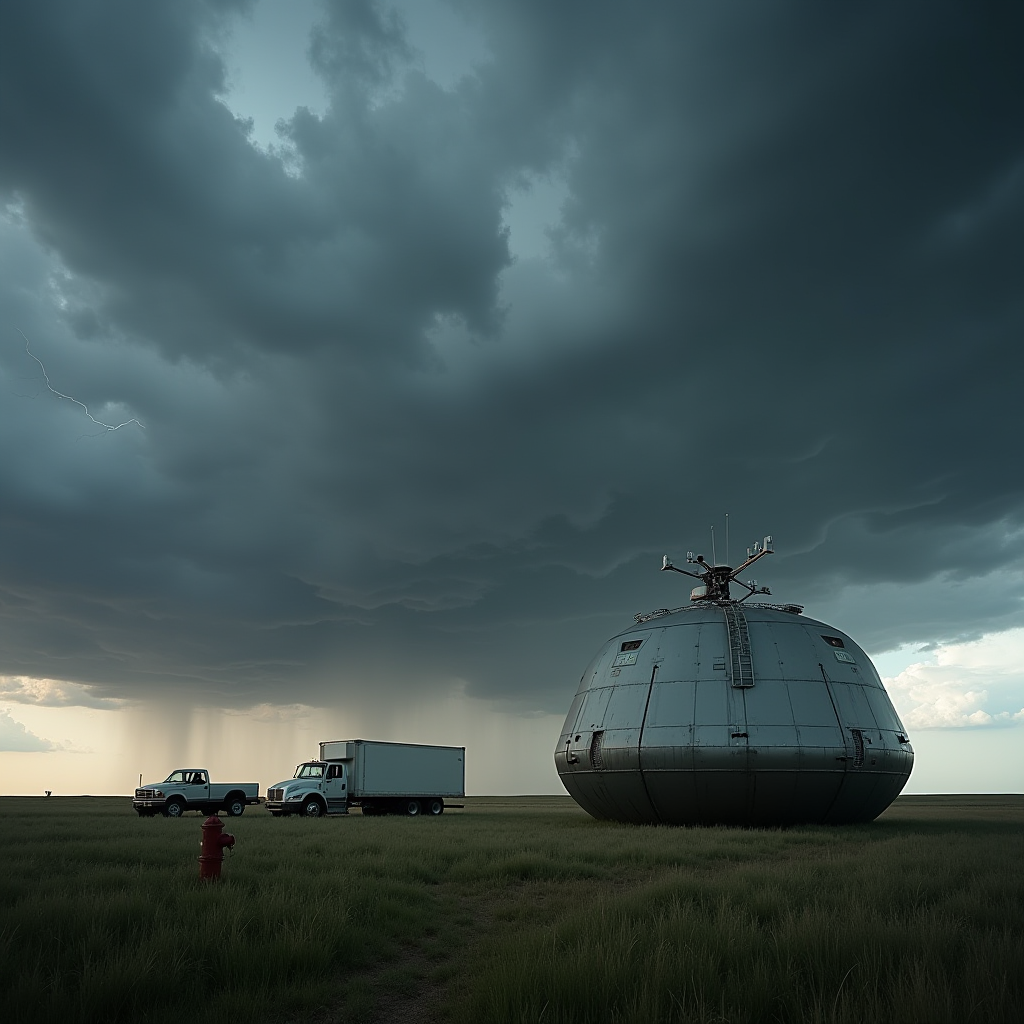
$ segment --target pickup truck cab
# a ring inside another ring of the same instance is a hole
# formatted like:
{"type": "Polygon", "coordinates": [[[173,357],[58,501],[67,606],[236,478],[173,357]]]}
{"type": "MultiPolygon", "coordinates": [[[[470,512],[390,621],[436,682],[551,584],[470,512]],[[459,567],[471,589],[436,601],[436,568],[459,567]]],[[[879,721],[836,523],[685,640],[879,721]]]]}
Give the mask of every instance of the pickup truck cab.
{"type": "Polygon", "coordinates": [[[198,810],[205,814],[214,814],[223,809],[229,816],[239,816],[244,812],[246,805],[259,803],[259,783],[212,783],[207,769],[188,769],[176,769],[161,783],[143,786],[135,790],[133,805],[140,817],[148,817],[160,813],[167,817],[180,817],[186,810],[198,810]]]}

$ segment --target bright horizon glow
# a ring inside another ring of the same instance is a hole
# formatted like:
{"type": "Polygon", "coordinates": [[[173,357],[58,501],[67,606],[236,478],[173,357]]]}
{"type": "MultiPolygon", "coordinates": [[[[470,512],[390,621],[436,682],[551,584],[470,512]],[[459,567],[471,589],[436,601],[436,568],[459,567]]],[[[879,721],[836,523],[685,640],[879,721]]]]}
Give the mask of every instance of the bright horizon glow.
{"type": "MultiPolygon", "coordinates": [[[[564,794],[552,757],[564,714],[526,716],[466,695],[464,685],[455,682],[444,699],[387,710],[353,707],[348,709],[261,705],[245,711],[187,708],[168,703],[54,706],[10,701],[14,692],[30,700],[82,701],[89,688],[51,681],[46,685],[5,679],[0,703],[0,742],[26,734],[55,749],[0,751],[0,793],[11,795],[41,794],[48,788],[56,794],[129,794],[142,774],[145,781],[159,781],[176,767],[207,767],[215,781],[259,781],[261,791],[291,774],[295,764],[315,756],[320,740],[358,738],[466,746],[468,795],[564,794]]],[[[906,794],[1024,792],[1024,744],[1022,736],[1024,677],[1024,629],[1016,629],[968,643],[943,645],[925,655],[905,650],[873,659],[880,669],[901,669],[883,679],[915,747],[915,767],[906,794]]]]}

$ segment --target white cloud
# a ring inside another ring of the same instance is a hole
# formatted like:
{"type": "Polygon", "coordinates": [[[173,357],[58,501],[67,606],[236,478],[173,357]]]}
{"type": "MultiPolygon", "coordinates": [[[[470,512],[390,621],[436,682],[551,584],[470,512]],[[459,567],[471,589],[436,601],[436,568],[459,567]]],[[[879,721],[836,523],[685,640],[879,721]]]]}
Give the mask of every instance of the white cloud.
{"type": "Polygon", "coordinates": [[[24,725],[13,719],[6,711],[0,711],[0,751],[9,752],[45,752],[63,749],[60,745],[31,733],[24,725]]]}
{"type": "Polygon", "coordinates": [[[1002,633],[987,635],[977,641],[938,646],[929,660],[911,664],[897,675],[883,681],[907,729],[929,729],[1010,726],[1024,724],[1024,629],[1014,629],[1002,633]]]}
{"type": "Polygon", "coordinates": [[[124,706],[124,700],[97,697],[89,686],[63,680],[17,676],[0,676],[0,700],[37,706],[60,707],[78,706],[109,710],[115,710],[124,706]]]}

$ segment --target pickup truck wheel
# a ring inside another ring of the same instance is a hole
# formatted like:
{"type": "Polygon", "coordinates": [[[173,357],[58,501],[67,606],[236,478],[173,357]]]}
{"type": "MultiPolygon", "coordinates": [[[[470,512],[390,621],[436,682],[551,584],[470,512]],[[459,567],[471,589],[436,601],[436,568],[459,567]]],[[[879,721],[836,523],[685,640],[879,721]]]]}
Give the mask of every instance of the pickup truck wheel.
{"type": "Polygon", "coordinates": [[[165,817],[178,818],[182,816],[186,808],[185,801],[179,798],[175,798],[168,801],[163,812],[165,817]]]}
{"type": "Polygon", "coordinates": [[[417,800],[409,800],[405,805],[405,813],[409,816],[418,816],[421,812],[421,803],[417,800]]]}
{"type": "Polygon", "coordinates": [[[227,814],[232,817],[241,816],[244,812],[246,804],[243,798],[235,796],[228,801],[227,808],[227,814]]]}
{"type": "Polygon", "coordinates": [[[323,816],[323,808],[320,802],[315,798],[311,797],[304,802],[302,812],[305,817],[317,818],[323,816]]]}
{"type": "Polygon", "coordinates": [[[444,807],[443,800],[439,799],[435,799],[430,801],[428,809],[430,814],[434,817],[443,813],[444,807]]]}

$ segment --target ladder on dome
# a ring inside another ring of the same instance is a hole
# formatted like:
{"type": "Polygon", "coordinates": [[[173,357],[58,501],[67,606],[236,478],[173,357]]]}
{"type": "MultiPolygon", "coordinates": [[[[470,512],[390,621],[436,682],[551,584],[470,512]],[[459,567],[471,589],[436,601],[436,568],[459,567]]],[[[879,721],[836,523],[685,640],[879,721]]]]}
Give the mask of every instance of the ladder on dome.
{"type": "Polygon", "coordinates": [[[726,604],[721,606],[724,613],[728,632],[731,663],[732,686],[740,688],[752,687],[754,683],[749,635],[745,616],[736,604],[726,604]]]}

